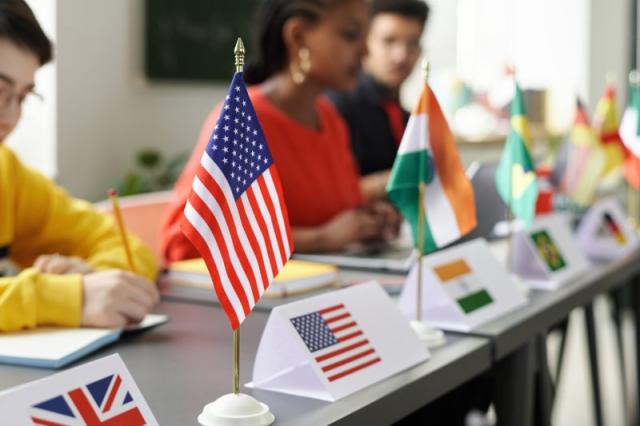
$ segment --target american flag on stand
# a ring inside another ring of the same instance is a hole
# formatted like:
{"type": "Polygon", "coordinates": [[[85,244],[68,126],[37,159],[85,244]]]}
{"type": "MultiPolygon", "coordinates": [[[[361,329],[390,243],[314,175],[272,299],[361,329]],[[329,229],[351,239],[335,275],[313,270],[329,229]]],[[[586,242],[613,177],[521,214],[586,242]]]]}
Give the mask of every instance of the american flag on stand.
{"type": "Polygon", "coordinates": [[[250,312],[270,283],[290,257],[293,247],[288,219],[279,177],[257,117],[247,92],[241,73],[236,73],[231,84],[216,125],[201,160],[185,209],[181,225],[182,230],[205,260],[218,298],[234,329],[238,327],[250,312]]]}
{"type": "Polygon", "coordinates": [[[348,376],[380,362],[382,360],[354,319],[342,303],[317,311],[292,318],[290,320],[317,363],[326,376],[330,383],[348,376]]]}
{"type": "Polygon", "coordinates": [[[31,419],[34,425],[49,426],[74,426],[78,425],[95,426],[105,425],[114,426],[140,426],[148,424],[130,393],[122,384],[122,378],[118,373],[101,379],[39,403],[32,406],[31,411],[31,419]]]}

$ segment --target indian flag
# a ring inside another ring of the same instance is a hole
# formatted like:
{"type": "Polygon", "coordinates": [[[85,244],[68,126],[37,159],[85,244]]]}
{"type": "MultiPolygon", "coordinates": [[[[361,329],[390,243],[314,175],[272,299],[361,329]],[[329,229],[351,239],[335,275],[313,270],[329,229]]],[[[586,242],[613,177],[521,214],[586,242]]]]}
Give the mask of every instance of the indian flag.
{"type": "Polygon", "coordinates": [[[511,104],[510,120],[511,128],[496,173],[496,187],[501,197],[516,216],[530,226],[535,215],[535,209],[538,192],[536,174],[531,154],[531,139],[525,110],[523,93],[516,82],[515,94],[511,104]]]}
{"type": "Polygon", "coordinates": [[[625,161],[623,171],[626,179],[636,190],[640,190],[640,85],[634,82],[631,90],[629,104],[624,113],[620,129],[620,135],[624,144],[628,150],[629,154],[625,161]]]}
{"type": "Polygon", "coordinates": [[[398,151],[387,187],[388,196],[411,225],[415,242],[418,248],[419,183],[423,181],[426,185],[424,200],[424,250],[422,254],[427,254],[454,241],[472,230],[476,225],[476,216],[473,190],[461,164],[454,137],[450,130],[438,103],[429,86],[425,85],[418,102],[410,118],[398,151]]]}

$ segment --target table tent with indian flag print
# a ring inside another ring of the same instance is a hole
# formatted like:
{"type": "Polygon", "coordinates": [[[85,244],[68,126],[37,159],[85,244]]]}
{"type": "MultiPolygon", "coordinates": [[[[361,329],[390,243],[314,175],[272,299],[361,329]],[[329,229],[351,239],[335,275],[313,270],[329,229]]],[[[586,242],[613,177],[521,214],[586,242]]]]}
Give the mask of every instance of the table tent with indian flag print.
{"type": "MultiPolygon", "coordinates": [[[[509,277],[504,266],[493,254],[486,240],[480,238],[433,253],[423,259],[422,321],[446,330],[469,332],[487,322],[499,317],[526,304],[526,300],[522,293],[509,277]]],[[[415,303],[417,267],[415,266],[407,278],[398,302],[400,309],[407,318],[415,316],[415,303]]]]}

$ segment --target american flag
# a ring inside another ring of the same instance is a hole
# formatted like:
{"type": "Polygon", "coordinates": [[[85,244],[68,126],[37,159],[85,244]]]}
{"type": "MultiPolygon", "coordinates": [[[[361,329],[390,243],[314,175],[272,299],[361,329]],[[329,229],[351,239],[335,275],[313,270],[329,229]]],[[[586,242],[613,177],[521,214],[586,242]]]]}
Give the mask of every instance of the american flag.
{"type": "Polygon", "coordinates": [[[354,319],[342,303],[310,313],[289,319],[313,356],[315,361],[326,376],[329,382],[333,382],[369,367],[380,362],[381,359],[354,319]]]}
{"type": "Polygon", "coordinates": [[[74,426],[78,425],[95,426],[103,425],[116,426],[140,426],[148,424],[130,393],[122,384],[122,379],[119,374],[110,375],[81,387],[74,389],[69,392],[38,403],[31,407],[31,419],[34,425],[49,426],[74,426]]]}
{"type": "Polygon", "coordinates": [[[203,155],[186,205],[182,222],[182,230],[205,260],[218,298],[229,319],[234,330],[241,324],[270,283],[290,257],[293,247],[286,209],[279,177],[265,138],[244,84],[242,73],[236,73],[231,84],[216,125],[203,155]]]}

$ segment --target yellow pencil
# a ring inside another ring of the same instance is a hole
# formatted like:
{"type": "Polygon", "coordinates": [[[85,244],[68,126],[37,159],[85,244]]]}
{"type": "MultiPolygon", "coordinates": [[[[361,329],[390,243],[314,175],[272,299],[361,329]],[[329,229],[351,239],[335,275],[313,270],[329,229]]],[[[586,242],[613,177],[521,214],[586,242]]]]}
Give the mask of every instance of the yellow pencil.
{"type": "Polygon", "coordinates": [[[121,237],[123,246],[125,250],[129,266],[129,268],[132,272],[136,272],[136,270],[130,248],[126,231],[119,204],[117,192],[115,189],[110,189],[108,193],[110,199],[112,204],[113,209],[113,213],[117,223],[121,237]]]}

